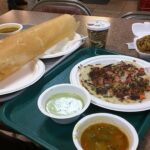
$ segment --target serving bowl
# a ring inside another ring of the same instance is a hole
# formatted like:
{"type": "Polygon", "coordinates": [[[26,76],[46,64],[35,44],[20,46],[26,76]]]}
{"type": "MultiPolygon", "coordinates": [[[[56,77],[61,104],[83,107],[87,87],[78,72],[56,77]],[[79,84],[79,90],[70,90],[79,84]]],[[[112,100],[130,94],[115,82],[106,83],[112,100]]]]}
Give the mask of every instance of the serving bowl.
{"type": "Polygon", "coordinates": [[[12,35],[22,30],[23,29],[23,25],[18,23],[3,23],[5,24],[0,24],[0,36],[1,38],[6,37],[10,35],[12,35]]]}
{"type": "MultiPolygon", "coordinates": [[[[112,125],[116,127],[125,134],[127,138],[129,143],[129,147],[128,150],[136,150],[138,145],[139,140],[138,137],[137,133],[134,127],[128,122],[124,119],[118,116],[112,114],[104,113],[96,113],[87,116],[78,121],[73,130],[72,136],[75,147],[79,150],[83,150],[82,146],[81,145],[81,137],[84,131],[89,127],[96,124],[103,123],[112,125]]],[[[106,138],[108,135],[107,133],[106,138]]]]}
{"type": "MultiPolygon", "coordinates": [[[[149,61],[150,59],[150,49],[147,51],[143,51],[139,49],[137,45],[137,41],[143,39],[148,36],[150,36],[150,35],[145,35],[143,36],[142,36],[134,38],[134,45],[135,49],[139,56],[141,58],[149,61]]],[[[143,41],[143,43],[144,43],[144,42],[143,41]]],[[[149,44],[150,44],[150,43],[149,42],[149,44]]],[[[150,48],[150,47],[149,46],[149,48],[150,48]]]]}
{"type": "Polygon", "coordinates": [[[57,123],[62,124],[66,124],[71,123],[77,119],[89,106],[91,101],[91,99],[90,95],[87,90],[84,89],[84,88],[69,84],[57,84],[59,85],[55,85],[47,89],[39,96],[38,103],[38,107],[41,112],[45,115],[49,117],[57,123]]]}

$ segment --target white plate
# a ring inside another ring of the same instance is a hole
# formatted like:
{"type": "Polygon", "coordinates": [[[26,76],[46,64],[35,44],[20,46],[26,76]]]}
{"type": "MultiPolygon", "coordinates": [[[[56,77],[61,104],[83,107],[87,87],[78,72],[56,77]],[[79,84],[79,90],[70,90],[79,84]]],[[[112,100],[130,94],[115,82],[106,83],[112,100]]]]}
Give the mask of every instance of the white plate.
{"type": "MultiPolygon", "coordinates": [[[[102,64],[107,65],[109,64],[118,62],[122,60],[125,61],[132,61],[133,63],[133,60],[137,62],[136,63],[143,67],[150,67],[150,63],[147,62],[143,60],[136,58],[128,56],[120,55],[104,55],[100,56],[92,57],[82,61],[73,67],[73,68],[70,74],[70,82],[73,84],[80,86],[83,86],[80,84],[79,77],[79,73],[78,68],[80,65],[95,64],[102,64]]],[[[91,102],[96,105],[104,108],[117,111],[126,112],[135,112],[142,111],[150,109],[150,98],[147,102],[146,100],[141,103],[131,104],[114,104],[109,102],[103,101],[103,100],[96,97],[92,95],[92,100],[91,102]]]]}
{"type": "Polygon", "coordinates": [[[80,40],[81,36],[80,34],[76,33],[74,37],[72,37],[74,38],[70,40],[69,38],[65,38],[65,39],[59,42],[55,45],[44,52],[44,54],[39,58],[44,59],[53,58],[58,57],[69,54],[70,53],[74,51],[80,47],[83,43],[83,40],[80,40]]]}
{"type": "Polygon", "coordinates": [[[15,92],[25,88],[33,84],[41,78],[45,72],[45,67],[44,63],[40,60],[36,60],[32,61],[21,68],[21,69],[14,73],[10,76],[4,80],[0,81],[0,95],[3,95],[15,92]]]}

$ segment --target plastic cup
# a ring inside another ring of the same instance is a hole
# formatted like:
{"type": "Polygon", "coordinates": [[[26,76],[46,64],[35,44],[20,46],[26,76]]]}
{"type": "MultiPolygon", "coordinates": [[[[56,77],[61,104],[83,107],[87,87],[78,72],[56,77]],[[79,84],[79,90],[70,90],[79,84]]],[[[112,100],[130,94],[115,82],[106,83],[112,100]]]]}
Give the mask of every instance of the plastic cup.
{"type": "Polygon", "coordinates": [[[87,23],[88,37],[89,35],[90,45],[91,47],[104,48],[105,46],[107,36],[108,30],[110,27],[110,23],[108,21],[100,20],[93,20],[95,21],[91,21],[87,23]]]}

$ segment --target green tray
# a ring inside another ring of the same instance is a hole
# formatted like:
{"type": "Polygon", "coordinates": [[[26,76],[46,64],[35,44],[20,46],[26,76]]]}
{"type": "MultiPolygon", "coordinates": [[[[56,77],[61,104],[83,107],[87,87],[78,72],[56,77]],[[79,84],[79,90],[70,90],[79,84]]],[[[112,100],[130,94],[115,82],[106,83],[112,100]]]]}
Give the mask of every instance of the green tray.
{"type": "MultiPolygon", "coordinates": [[[[0,115],[2,122],[10,127],[15,130],[23,134],[44,147],[51,150],[76,150],[72,140],[72,131],[74,126],[77,121],[71,124],[67,125],[61,125],[54,122],[49,118],[43,115],[38,109],[37,104],[37,100],[40,94],[47,88],[53,85],[61,83],[69,83],[69,76],[70,72],[74,65],[84,59],[97,55],[110,55],[114,54],[106,50],[98,49],[97,50],[91,49],[80,49],[75,52],[67,57],[62,62],[58,64],[54,67],[41,78],[38,82],[31,86],[25,89],[22,93],[11,100],[7,102],[1,107],[0,111],[0,115]]],[[[87,111],[82,114],[80,118],[89,114],[100,112],[104,112],[109,113],[116,114],[124,118],[130,122],[134,126],[138,133],[140,138],[142,138],[149,127],[150,122],[150,118],[149,111],[138,112],[132,113],[121,112],[117,112],[101,108],[91,104],[87,111]]]]}

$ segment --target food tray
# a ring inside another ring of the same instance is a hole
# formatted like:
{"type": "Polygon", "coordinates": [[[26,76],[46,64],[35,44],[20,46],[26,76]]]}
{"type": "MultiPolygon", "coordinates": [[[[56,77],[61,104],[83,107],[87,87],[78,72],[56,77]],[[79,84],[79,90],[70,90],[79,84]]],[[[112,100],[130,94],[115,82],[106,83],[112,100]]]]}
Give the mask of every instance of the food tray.
{"type": "MultiPolygon", "coordinates": [[[[40,94],[47,88],[53,85],[61,83],[69,83],[69,75],[72,68],[76,64],[84,59],[97,55],[105,55],[114,54],[106,50],[100,49],[93,49],[83,48],[85,49],[80,49],[76,51],[67,57],[62,62],[58,64],[45,74],[38,82],[31,86],[25,89],[22,93],[3,105],[0,110],[0,117],[3,123],[15,130],[28,137],[34,141],[38,143],[47,149],[54,150],[76,150],[72,140],[72,131],[74,126],[77,121],[71,124],[65,125],[61,125],[54,122],[49,118],[43,115],[38,109],[37,104],[37,100],[40,94]]],[[[121,112],[117,112],[105,109],[95,106],[91,104],[87,111],[82,114],[80,118],[89,114],[100,112],[110,113],[118,115],[124,118],[130,122],[134,126],[138,133],[140,138],[142,138],[149,127],[150,122],[150,118],[149,111],[129,113],[121,112]]]]}

